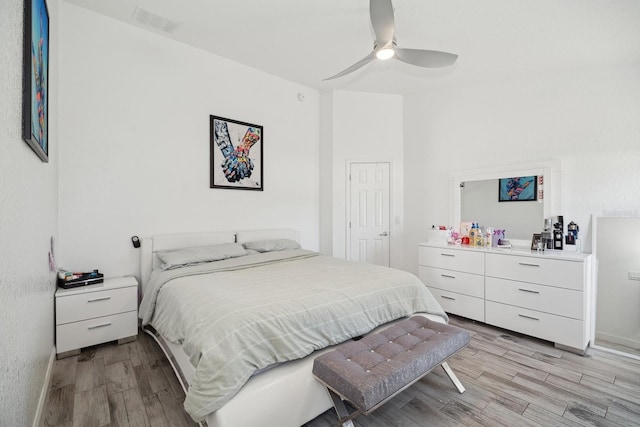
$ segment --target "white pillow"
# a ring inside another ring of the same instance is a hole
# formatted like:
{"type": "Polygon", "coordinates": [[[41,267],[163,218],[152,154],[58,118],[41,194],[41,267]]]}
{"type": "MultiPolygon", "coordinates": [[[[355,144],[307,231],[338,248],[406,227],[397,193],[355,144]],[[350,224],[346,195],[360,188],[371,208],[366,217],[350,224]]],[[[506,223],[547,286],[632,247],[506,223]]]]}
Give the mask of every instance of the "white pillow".
{"type": "Polygon", "coordinates": [[[166,270],[208,262],[217,261],[235,257],[243,256],[248,254],[242,245],[235,243],[227,243],[223,244],[208,246],[183,248],[172,250],[162,251],[156,252],[162,263],[161,269],[166,270]]]}
{"type": "Polygon", "coordinates": [[[300,249],[301,247],[298,242],[290,239],[270,239],[268,240],[264,240],[247,242],[243,243],[244,248],[250,250],[254,250],[258,252],[263,252],[278,251],[287,250],[300,249]]]}

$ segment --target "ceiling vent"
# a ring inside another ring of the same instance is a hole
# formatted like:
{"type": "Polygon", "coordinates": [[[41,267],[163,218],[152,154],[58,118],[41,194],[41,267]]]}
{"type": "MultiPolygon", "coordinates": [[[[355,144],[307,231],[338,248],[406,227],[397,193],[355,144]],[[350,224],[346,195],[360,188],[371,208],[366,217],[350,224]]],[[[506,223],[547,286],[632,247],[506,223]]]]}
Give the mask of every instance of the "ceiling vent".
{"type": "Polygon", "coordinates": [[[138,22],[148,27],[167,33],[172,34],[180,28],[184,23],[177,21],[173,21],[153,13],[140,7],[136,7],[133,12],[132,17],[138,22]]]}

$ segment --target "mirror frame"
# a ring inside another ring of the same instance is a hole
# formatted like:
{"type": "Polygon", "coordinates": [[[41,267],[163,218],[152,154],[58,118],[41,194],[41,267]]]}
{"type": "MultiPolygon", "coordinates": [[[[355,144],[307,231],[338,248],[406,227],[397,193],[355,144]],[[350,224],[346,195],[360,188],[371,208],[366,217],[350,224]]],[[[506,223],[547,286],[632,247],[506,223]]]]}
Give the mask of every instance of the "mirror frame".
{"type": "MultiPolygon", "coordinates": [[[[452,172],[450,178],[450,223],[456,231],[460,225],[461,198],[460,183],[467,181],[474,181],[496,179],[521,176],[544,176],[543,184],[544,196],[543,211],[544,217],[541,221],[541,230],[544,224],[544,219],[556,215],[563,215],[562,196],[563,187],[562,180],[562,169],[560,160],[550,160],[532,163],[520,164],[513,164],[480,169],[452,172]]],[[[531,243],[525,240],[517,241],[512,240],[512,244],[527,245],[531,243]]]]}

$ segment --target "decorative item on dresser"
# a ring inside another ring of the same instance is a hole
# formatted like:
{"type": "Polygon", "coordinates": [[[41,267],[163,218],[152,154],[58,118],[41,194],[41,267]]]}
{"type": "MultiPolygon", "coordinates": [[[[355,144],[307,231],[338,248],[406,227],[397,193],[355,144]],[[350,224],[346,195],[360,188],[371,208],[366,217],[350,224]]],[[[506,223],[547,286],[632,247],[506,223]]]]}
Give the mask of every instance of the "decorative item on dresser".
{"type": "Polygon", "coordinates": [[[426,244],[419,244],[419,276],[447,312],[554,342],[557,347],[583,354],[589,344],[592,326],[591,308],[592,300],[591,255],[556,251],[534,252],[530,251],[479,249],[426,244]]]}
{"type": "Polygon", "coordinates": [[[81,348],[115,340],[126,342],[137,336],[138,324],[137,314],[138,298],[138,283],[136,278],[132,276],[105,279],[103,283],[67,289],[60,288],[55,292],[56,348],[57,357],[60,358],[78,354],[81,348]]]}

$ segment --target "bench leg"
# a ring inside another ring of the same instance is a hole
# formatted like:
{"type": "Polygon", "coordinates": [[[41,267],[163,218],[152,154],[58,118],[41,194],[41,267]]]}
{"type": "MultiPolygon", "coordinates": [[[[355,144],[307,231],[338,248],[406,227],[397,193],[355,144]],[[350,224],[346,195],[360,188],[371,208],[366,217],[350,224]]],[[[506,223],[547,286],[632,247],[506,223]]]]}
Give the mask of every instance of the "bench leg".
{"type": "Polygon", "coordinates": [[[331,398],[339,420],[338,426],[347,427],[354,427],[352,419],[359,415],[359,411],[350,414],[345,405],[343,400],[341,399],[339,395],[334,392],[330,389],[327,389],[331,398]]]}
{"type": "Polygon", "coordinates": [[[457,389],[461,394],[464,393],[465,389],[464,387],[453,371],[452,371],[447,362],[443,362],[441,365],[445,372],[457,389]]]}

